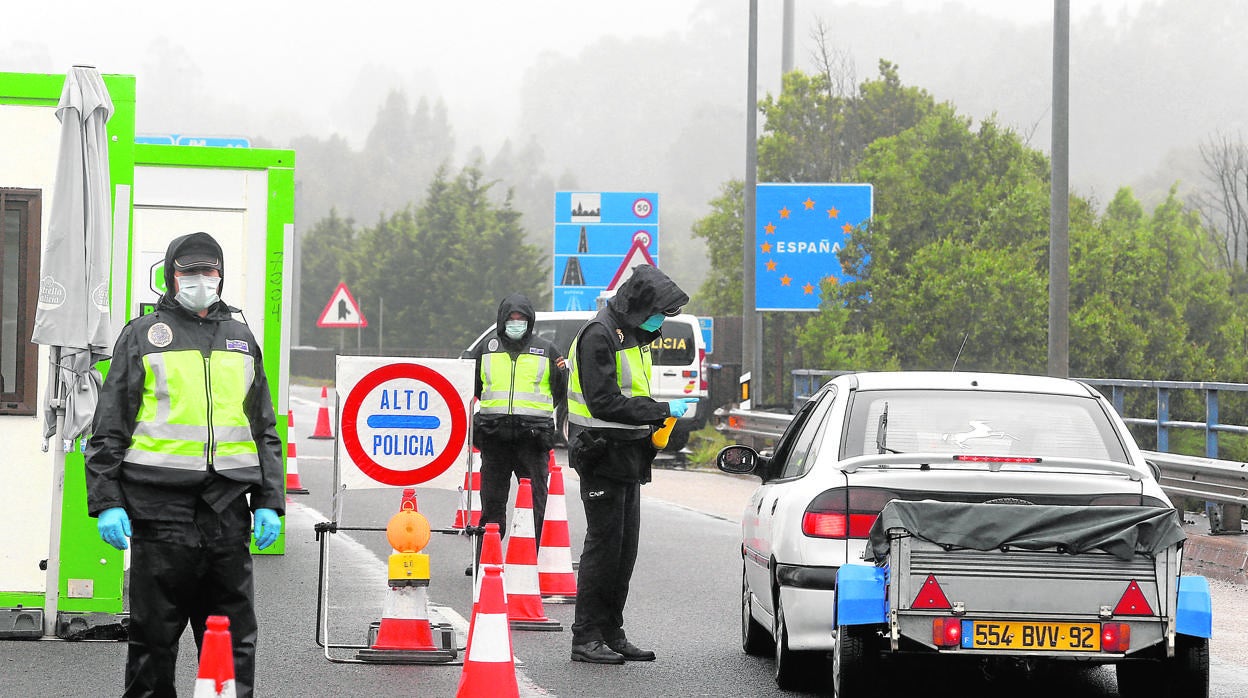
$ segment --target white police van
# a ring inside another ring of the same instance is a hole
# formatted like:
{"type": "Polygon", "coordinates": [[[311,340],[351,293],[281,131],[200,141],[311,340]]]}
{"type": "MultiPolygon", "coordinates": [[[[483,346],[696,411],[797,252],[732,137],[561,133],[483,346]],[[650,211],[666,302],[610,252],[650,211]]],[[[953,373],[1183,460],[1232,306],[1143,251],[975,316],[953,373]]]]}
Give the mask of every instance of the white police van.
{"type": "MultiPolygon", "coordinates": [[[[664,451],[672,452],[679,451],[688,443],[690,433],[705,426],[709,413],[705,342],[696,316],[684,313],[666,318],[662,326],[662,336],[651,343],[652,363],[650,382],[651,394],[654,399],[664,401],[679,398],[696,398],[700,401],[679,420],[664,451]]],[[[550,340],[567,356],[572,342],[585,322],[596,314],[592,311],[537,311],[535,321],[534,334],[550,340]]],[[[492,323],[462,354],[460,358],[470,358],[481,343],[496,330],[492,323]]],[[[558,419],[561,444],[566,442],[566,415],[561,412],[558,419]]]]}

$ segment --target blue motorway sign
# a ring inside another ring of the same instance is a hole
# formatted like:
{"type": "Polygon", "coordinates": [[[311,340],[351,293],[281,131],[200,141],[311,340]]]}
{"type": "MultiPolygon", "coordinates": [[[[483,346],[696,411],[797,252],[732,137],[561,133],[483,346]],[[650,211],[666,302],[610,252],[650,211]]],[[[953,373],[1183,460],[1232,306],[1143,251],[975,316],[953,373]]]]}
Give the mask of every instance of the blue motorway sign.
{"type": "Polygon", "coordinates": [[[625,265],[632,266],[640,261],[659,265],[659,216],[657,192],[555,192],[553,263],[553,310],[595,310],[597,297],[609,287],[625,265]]]}
{"type": "Polygon", "coordinates": [[[708,355],[713,353],[714,349],[714,317],[706,317],[698,316],[699,328],[704,340],[705,350],[708,355]]]}
{"type": "Polygon", "coordinates": [[[842,269],[837,255],[853,230],[866,224],[872,215],[872,186],[868,184],[759,184],[756,191],[755,252],[755,301],[757,310],[804,311],[818,310],[821,298],[820,283],[826,279],[841,283],[851,280],[842,269]]]}
{"type": "Polygon", "coordinates": [[[211,137],[191,136],[179,134],[171,134],[167,135],[137,135],[134,143],[164,145],[182,145],[212,147],[241,148],[249,148],[251,144],[249,139],[241,137],[211,137]]]}

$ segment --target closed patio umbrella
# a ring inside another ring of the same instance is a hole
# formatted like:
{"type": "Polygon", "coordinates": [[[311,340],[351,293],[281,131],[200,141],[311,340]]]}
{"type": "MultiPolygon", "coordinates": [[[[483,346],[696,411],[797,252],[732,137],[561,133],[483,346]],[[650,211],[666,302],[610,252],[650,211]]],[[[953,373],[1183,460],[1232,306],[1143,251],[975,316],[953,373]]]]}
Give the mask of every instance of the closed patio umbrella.
{"type": "Polygon", "coordinates": [[[50,537],[44,611],[44,636],[55,635],[58,612],[61,519],[64,499],[65,455],[79,436],[90,429],[102,379],[94,364],[109,357],[112,343],[108,290],[112,220],[108,146],[106,126],[115,109],[100,73],[90,66],[74,66],[67,74],[56,114],[61,123],[59,151],[46,237],[40,267],[40,290],[31,342],[48,346],[52,364],[46,394],[43,450],[47,452],[49,439],[60,431],[53,458],[50,537]]]}
{"type": "Polygon", "coordinates": [[[67,75],[56,112],[61,123],[60,146],[46,240],[40,267],[40,291],[31,341],[50,347],[52,365],[46,397],[44,451],[48,449],[48,439],[58,431],[67,443],[89,430],[102,379],[94,364],[108,358],[112,342],[108,290],[110,262],[111,214],[107,122],[115,110],[101,75],[92,67],[74,66],[67,75]]]}

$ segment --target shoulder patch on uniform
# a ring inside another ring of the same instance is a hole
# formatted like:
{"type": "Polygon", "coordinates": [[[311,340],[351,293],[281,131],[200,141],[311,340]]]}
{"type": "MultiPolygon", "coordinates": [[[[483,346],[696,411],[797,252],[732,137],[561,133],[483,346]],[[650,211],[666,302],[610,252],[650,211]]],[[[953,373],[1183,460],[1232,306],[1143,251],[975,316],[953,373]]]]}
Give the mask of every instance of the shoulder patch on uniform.
{"type": "Polygon", "coordinates": [[[541,356],[544,356],[546,352],[543,348],[531,346],[528,350],[529,353],[541,356]]]}
{"type": "Polygon", "coordinates": [[[147,340],[154,346],[161,348],[168,346],[173,340],[173,333],[171,327],[167,324],[163,322],[158,322],[150,327],[147,333],[147,340]]]}
{"type": "Polygon", "coordinates": [[[616,328],[615,331],[617,335],[619,341],[622,346],[625,340],[624,334],[621,328],[616,328]]]}
{"type": "Polygon", "coordinates": [[[225,345],[227,350],[244,352],[245,353],[249,351],[248,342],[244,340],[232,339],[227,339],[225,345]]]}
{"type": "Polygon", "coordinates": [[[486,347],[488,352],[493,352],[497,350],[499,346],[499,340],[496,338],[491,338],[487,343],[486,347]]]}

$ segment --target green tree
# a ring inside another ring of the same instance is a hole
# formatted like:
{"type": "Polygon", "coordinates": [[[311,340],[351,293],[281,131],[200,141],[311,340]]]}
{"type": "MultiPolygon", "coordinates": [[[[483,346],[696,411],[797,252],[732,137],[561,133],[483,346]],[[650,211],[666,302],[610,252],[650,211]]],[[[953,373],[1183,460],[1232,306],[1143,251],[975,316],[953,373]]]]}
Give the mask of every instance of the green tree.
{"type": "Polygon", "coordinates": [[[901,367],[949,369],[961,350],[960,368],[1040,372],[1046,359],[1047,295],[1047,162],[1011,132],[987,120],[976,128],[949,105],[939,105],[913,127],[897,135],[874,141],[856,170],[858,180],[874,184],[875,212],[869,228],[854,232],[840,259],[856,280],[832,290],[832,300],[849,307],[848,331],[862,333],[882,332],[901,367]]]}
{"type": "Polygon", "coordinates": [[[427,198],[416,213],[417,231],[415,246],[420,251],[410,274],[416,286],[407,293],[415,322],[404,330],[419,334],[421,345],[461,349],[495,318],[499,299],[512,292],[526,293],[538,308],[548,304],[547,286],[548,274],[537,248],[524,242],[524,230],[519,224],[519,215],[511,206],[509,195],[500,206],[490,199],[491,183],[484,182],[479,167],[466,167],[453,179],[448,179],[445,170],[440,170],[429,188],[427,198]]]}
{"type": "Polygon", "coordinates": [[[1242,380],[1243,312],[1234,298],[1231,274],[1217,262],[1218,252],[1195,212],[1184,208],[1172,188],[1169,197],[1148,216],[1128,188],[1119,190],[1096,225],[1083,234],[1072,238],[1071,311],[1071,367],[1081,375],[1180,380],[1242,380]]]}
{"type": "Polygon", "coordinates": [[[743,283],[740,272],[743,262],[743,181],[731,180],[722,185],[720,195],[710,202],[711,213],[695,222],[692,229],[692,236],[705,240],[711,270],[700,288],[691,300],[690,309],[698,313],[712,315],[738,315],[743,307],[742,293],[743,283]]]}
{"type": "Polygon", "coordinates": [[[841,96],[836,89],[840,76],[828,71],[812,76],[795,70],[784,76],[781,94],[777,98],[766,97],[759,107],[765,118],[764,135],[758,142],[759,180],[767,182],[845,182],[870,144],[877,139],[898,134],[915,125],[936,106],[934,100],[920,88],[902,86],[896,65],[882,59],[878,64],[879,78],[861,84],[855,95],[841,96]]]}

